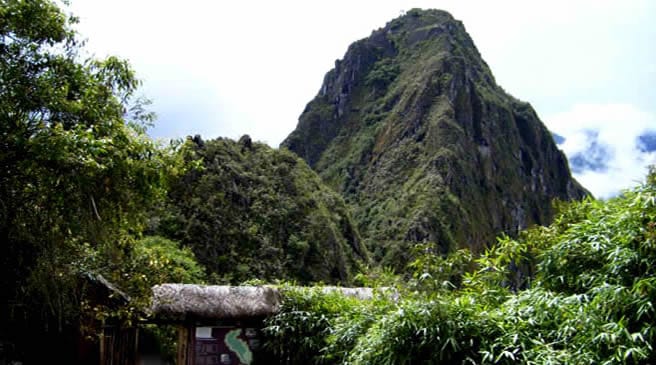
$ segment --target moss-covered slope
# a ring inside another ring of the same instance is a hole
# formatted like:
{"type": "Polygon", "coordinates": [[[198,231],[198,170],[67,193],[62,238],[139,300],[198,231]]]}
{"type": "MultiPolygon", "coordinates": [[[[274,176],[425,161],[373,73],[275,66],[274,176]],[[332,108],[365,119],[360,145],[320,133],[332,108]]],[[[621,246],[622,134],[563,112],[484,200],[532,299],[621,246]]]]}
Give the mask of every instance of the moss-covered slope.
{"type": "Polygon", "coordinates": [[[348,283],[367,256],[358,233],[342,198],[324,185],[316,173],[302,160],[288,151],[277,151],[263,144],[251,142],[247,135],[238,142],[221,138],[205,142],[198,137],[188,141],[187,149],[190,158],[202,161],[202,167],[187,172],[171,189],[169,206],[159,223],[159,232],[175,239],[192,248],[199,260],[214,276],[216,281],[237,283],[250,279],[274,280],[279,279],[296,280],[303,283],[320,281],[348,283]]]}
{"type": "Polygon", "coordinates": [[[566,157],[557,148],[551,135],[529,104],[515,99],[499,87],[461,23],[444,11],[415,9],[389,23],[366,38],[351,45],[346,54],[326,76],[319,93],[306,107],[294,132],[281,144],[306,160],[330,186],[341,192],[354,209],[357,222],[368,246],[384,263],[403,263],[408,243],[434,240],[446,251],[457,246],[467,246],[477,251],[501,232],[512,233],[533,223],[548,224],[552,217],[551,201],[555,198],[566,200],[579,198],[588,193],[571,177],[566,157]]]}

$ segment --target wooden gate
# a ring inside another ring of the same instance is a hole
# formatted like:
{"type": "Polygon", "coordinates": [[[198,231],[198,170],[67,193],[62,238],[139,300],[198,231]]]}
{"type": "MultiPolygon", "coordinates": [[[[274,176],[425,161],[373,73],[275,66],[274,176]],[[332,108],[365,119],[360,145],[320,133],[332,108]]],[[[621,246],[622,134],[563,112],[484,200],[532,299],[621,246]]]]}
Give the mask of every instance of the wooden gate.
{"type": "Polygon", "coordinates": [[[138,336],[138,328],[124,328],[117,326],[106,326],[103,331],[100,341],[100,365],[135,365],[137,362],[138,336]]]}

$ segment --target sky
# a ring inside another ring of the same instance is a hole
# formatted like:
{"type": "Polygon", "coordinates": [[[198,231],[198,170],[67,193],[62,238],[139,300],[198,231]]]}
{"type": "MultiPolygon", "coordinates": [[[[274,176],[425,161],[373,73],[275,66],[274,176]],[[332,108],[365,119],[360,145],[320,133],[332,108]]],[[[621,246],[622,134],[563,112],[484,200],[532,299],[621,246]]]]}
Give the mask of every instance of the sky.
{"type": "Polygon", "coordinates": [[[97,58],[113,55],[128,59],[143,82],[142,94],[153,101],[151,108],[159,116],[149,135],[164,139],[200,134],[206,139],[222,136],[237,139],[244,133],[275,148],[293,130],[304,107],[317,94],[325,75],[344,54],[348,46],[411,8],[436,8],[448,11],[463,23],[492,71],[498,84],[515,97],[531,103],[546,126],[566,140],[558,146],[572,159],[603,159],[602,165],[585,164],[574,172],[575,177],[597,197],[609,197],[644,180],[647,165],[656,163],[656,153],[637,147],[636,140],[647,133],[656,133],[656,28],[652,23],[656,10],[656,1],[646,0],[545,1],[389,0],[273,1],[73,0],[70,10],[81,19],[76,28],[87,41],[86,50],[97,58]]]}

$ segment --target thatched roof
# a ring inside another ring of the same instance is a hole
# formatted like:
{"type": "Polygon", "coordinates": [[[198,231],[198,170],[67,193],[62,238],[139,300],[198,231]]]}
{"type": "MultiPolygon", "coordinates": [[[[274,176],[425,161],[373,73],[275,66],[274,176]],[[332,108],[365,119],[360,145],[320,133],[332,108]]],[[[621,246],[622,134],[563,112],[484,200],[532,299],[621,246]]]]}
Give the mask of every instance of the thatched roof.
{"type": "Polygon", "coordinates": [[[178,319],[194,318],[209,319],[231,319],[266,316],[276,313],[279,309],[280,303],[280,293],[275,289],[270,287],[256,286],[210,286],[186,284],[163,284],[152,287],[153,293],[152,312],[158,317],[178,319]]]}
{"type": "Polygon", "coordinates": [[[108,300],[108,304],[121,305],[129,303],[132,299],[128,295],[119,289],[100,274],[91,272],[86,272],[80,275],[91,285],[96,294],[97,298],[105,298],[108,300]]]}
{"type": "MultiPolygon", "coordinates": [[[[161,284],[153,287],[152,313],[158,318],[178,320],[191,319],[239,319],[268,316],[278,312],[282,300],[282,296],[277,288],[268,286],[215,286],[187,284],[161,284]]],[[[351,288],[327,286],[325,287],[293,287],[299,290],[320,290],[325,293],[339,292],[343,295],[363,300],[368,300],[374,297],[374,290],[370,288],[351,288]]],[[[383,292],[388,292],[394,298],[398,295],[392,290],[383,288],[383,292]]]]}
{"type": "Polygon", "coordinates": [[[346,287],[325,286],[321,288],[323,292],[326,293],[340,292],[344,296],[356,298],[362,300],[368,300],[373,298],[374,292],[373,288],[361,287],[350,288],[346,287]]]}

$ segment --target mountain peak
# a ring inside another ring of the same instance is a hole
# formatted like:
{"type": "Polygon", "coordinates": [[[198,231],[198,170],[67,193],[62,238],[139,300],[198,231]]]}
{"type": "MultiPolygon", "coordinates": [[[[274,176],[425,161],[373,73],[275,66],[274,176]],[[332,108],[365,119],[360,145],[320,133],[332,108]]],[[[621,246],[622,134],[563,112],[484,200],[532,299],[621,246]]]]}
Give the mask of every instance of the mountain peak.
{"type": "Polygon", "coordinates": [[[306,107],[295,130],[282,144],[306,160],[330,186],[342,193],[353,208],[361,230],[372,251],[381,258],[404,254],[406,246],[412,242],[435,241],[446,251],[459,246],[468,246],[476,250],[493,242],[494,236],[502,232],[511,234],[531,224],[547,224],[552,216],[551,199],[558,198],[564,200],[579,198],[588,193],[571,177],[566,158],[557,148],[551,135],[530,105],[507,94],[497,85],[488,66],[483,60],[463,25],[445,11],[413,9],[351,45],[345,55],[325,77],[319,93],[306,107]]]}
{"type": "MultiPolygon", "coordinates": [[[[382,31],[390,35],[403,37],[408,43],[405,45],[411,45],[431,38],[435,38],[443,34],[454,36],[461,36],[464,31],[464,26],[449,13],[443,10],[431,9],[426,10],[414,8],[408,11],[404,14],[387,23],[384,27],[372,32],[372,35],[382,31]]],[[[471,39],[467,36],[467,38],[473,46],[471,39]]]]}

